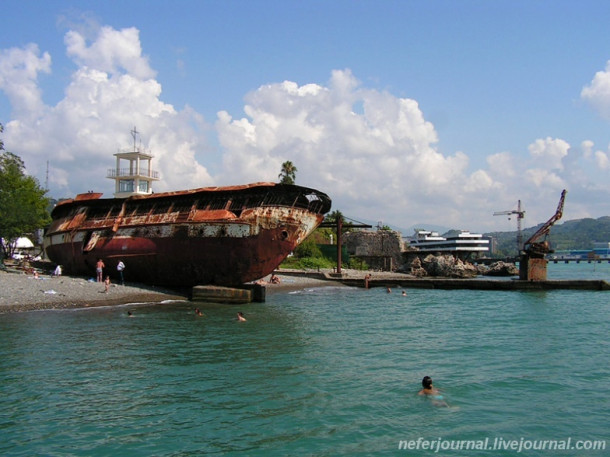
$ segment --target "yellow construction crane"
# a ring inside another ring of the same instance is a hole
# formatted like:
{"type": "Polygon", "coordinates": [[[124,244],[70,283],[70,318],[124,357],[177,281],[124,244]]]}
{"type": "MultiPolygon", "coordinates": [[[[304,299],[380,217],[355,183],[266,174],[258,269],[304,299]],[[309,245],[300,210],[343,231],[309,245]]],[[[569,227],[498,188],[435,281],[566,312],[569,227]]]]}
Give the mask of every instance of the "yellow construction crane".
{"type": "Polygon", "coordinates": [[[493,216],[508,215],[510,220],[512,215],[516,215],[517,219],[517,256],[523,248],[522,239],[522,222],[521,222],[525,215],[525,211],[521,207],[521,200],[518,200],[517,210],[499,211],[493,213],[493,216]]]}

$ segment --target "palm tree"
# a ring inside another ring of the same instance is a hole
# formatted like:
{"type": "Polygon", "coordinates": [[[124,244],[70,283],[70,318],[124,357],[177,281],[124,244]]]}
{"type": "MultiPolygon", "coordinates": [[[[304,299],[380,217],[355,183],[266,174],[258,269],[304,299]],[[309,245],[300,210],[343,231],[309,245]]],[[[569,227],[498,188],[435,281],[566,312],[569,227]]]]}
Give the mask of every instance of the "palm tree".
{"type": "Polygon", "coordinates": [[[327,214],[324,220],[325,223],[330,224],[338,224],[339,219],[341,221],[342,233],[346,233],[352,229],[353,223],[346,220],[345,216],[344,216],[340,210],[336,210],[331,213],[327,214]]]}
{"type": "Polygon", "coordinates": [[[278,176],[281,184],[291,184],[291,185],[295,184],[295,177],[297,170],[296,166],[290,161],[285,161],[282,165],[281,173],[278,176]]]}

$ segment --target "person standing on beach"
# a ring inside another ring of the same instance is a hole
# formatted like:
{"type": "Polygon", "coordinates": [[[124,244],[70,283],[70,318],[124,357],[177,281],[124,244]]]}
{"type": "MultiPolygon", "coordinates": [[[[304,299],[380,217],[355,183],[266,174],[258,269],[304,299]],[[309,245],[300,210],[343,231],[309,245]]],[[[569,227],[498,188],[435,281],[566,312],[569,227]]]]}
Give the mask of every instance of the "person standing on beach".
{"type": "Polygon", "coordinates": [[[104,261],[103,263],[102,259],[98,259],[97,263],[96,264],[97,282],[103,282],[103,269],[105,266],[104,261]]]}
{"type": "Polygon", "coordinates": [[[105,286],[105,293],[108,293],[110,285],[110,277],[108,276],[106,276],[106,278],[104,282],[105,286]]]}
{"type": "Polygon", "coordinates": [[[117,270],[119,273],[120,281],[121,285],[124,285],[124,274],[123,272],[125,268],[125,264],[120,260],[117,265],[117,270]]]}

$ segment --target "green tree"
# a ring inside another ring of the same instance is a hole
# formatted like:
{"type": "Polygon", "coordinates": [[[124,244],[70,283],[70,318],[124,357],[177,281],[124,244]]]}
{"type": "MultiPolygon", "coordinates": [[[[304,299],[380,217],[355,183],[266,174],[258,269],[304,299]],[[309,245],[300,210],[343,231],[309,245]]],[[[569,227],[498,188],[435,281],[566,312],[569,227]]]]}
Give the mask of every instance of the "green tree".
{"type": "MultiPolygon", "coordinates": [[[[49,203],[48,199],[45,195],[47,191],[40,186],[36,178],[26,175],[24,163],[19,156],[4,150],[4,144],[0,139],[0,238],[5,239],[2,248],[2,254],[8,257],[13,254],[11,246],[17,238],[26,234],[32,233],[38,229],[42,228],[50,222],[50,216],[47,208],[49,203]]],[[[4,130],[0,123],[0,133],[4,130]]]]}
{"type": "Polygon", "coordinates": [[[334,211],[326,215],[324,222],[333,223],[335,223],[340,219],[345,222],[345,219],[341,211],[337,210],[334,210],[334,211]]]}
{"type": "Polygon", "coordinates": [[[309,237],[300,244],[295,249],[294,253],[297,258],[302,258],[311,257],[315,258],[324,257],[320,249],[312,237],[309,237]]]}
{"type": "Polygon", "coordinates": [[[338,220],[342,220],[342,228],[341,233],[345,233],[351,230],[353,223],[346,220],[344,216],[341,211],[335,210],[327,215],[324,220],[325,223],[329,223],[336,224],[338,220]]]}
{"type": "Polygon", "coordinates": [[[297,169],[295,165],[291,161],[287,161],[282,164],[282,168],[280,173],[278,176],[281,184],[288,184],[292,185],[295,184],[295,180],[297,169]]]}

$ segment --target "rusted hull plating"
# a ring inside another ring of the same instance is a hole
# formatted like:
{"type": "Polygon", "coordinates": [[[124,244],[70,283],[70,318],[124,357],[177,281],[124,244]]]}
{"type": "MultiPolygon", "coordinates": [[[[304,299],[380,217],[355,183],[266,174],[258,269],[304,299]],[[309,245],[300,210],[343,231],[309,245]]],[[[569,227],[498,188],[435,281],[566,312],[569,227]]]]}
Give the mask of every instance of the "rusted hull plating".
{"type": "Polygon", "coordinates": [[[203,189],[132,199],[74,199],[53,212],[53,222],[44,238],[47,256],[71,274],[94,275],[96,261],[102,258],[106,267],[104,273],[116,278],[118,261],[126,264],[125,275],[126,280],[149,284],[175,286],[191,286],[200,284],[237,285],[264,277],[269,274],[319,225],[330,208],[330,200],[325,194],[305,188],[264,183],[230,188],[203,189]]]}

